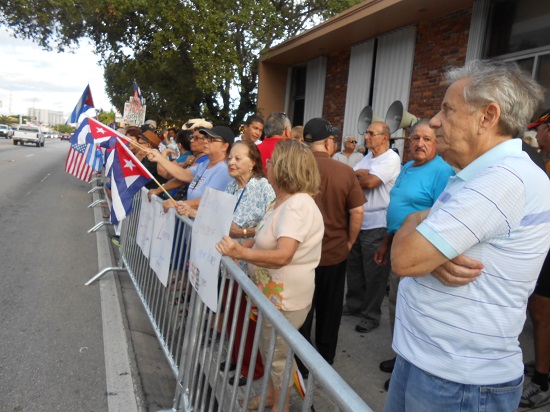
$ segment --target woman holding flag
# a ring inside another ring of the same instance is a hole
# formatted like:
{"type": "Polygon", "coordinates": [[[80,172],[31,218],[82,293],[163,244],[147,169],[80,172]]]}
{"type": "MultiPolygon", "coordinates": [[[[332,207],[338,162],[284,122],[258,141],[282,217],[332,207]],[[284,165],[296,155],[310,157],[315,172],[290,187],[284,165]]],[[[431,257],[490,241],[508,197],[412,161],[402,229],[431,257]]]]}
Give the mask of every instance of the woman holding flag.
{"type": "Polygon", "coordinates": [[[201,129],[200,132],[205,143],[204,148],[204,153],[208,156],[208,160],[201,163],[188,169],[184,169],[166,159],[158,150],[151,149],[147,150],[147,156],[150,161],[159,163],[169,173],[181,182],[189,183],[186,201],[180,201],[172,205],[174,206],[180,214],[188,216],[197,209],[202,195],[206,187],[211,187],[223,191],[225,190],[228,184],[232,179],[228,172],[226,159],[229,151],[234,140],[233,132],[228,127],[222,126],[216,126],[211,129],[201,129]]]}

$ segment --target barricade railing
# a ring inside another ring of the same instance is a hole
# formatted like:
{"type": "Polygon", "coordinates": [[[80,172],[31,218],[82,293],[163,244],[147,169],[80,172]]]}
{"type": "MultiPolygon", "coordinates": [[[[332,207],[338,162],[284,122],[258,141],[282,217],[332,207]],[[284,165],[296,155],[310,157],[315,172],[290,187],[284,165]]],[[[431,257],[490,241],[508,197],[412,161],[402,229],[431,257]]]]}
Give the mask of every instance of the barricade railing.
{"type": "MultiPolygon", "coordinates": [[[[218,313],[209,310],[191,284],[187,272],[192,234],[193,221],[186,217],[177,215],[169,279],[166,288],[160,281],[136,241],[140,214],[141,198],[138,193],[133,200],[134,212],[122,222],[119,266],[105,269],[87,283],[94,281],[106,270],[127,270],[147,313],[173,373],[177,380],[172,411],[223,411],[246,410],[250,396],[261,396],[259,411],[265,407],[276,337],[280,336],[288,343],[288,349],[282,387],[286,389],[294,378],[291,374],[292,361],[295,353],[309,370],[304,399],[293,396],[293,410],[301,402],[300,409],[304,411],[314,410],[321,403],[320,410],[367,411],[371,410],[359,396],[265,297],[235,262],[227,257],[222,257],[219,273],[218,313]],[[255,365],[263,322],[269,321],[273,325],[267,357],[265,361],[263,378],[253,381],[254,367],[249,368],[246,385],[239,388],[239,378],[243,360],[246,337],[253,307],[257,323],[249,365],[255,365]],[[243,299],[247,299],[233,384],[229,385],[231,355],[238,331],[239,308],[243,299]],[[219,370],[224,361],[225,369],[219,370]]],[[[285,403],[286,391],[281,391],[280,411],[285,403]]],[[[153,201],[161,201],[155,196],[153,201]]]]}

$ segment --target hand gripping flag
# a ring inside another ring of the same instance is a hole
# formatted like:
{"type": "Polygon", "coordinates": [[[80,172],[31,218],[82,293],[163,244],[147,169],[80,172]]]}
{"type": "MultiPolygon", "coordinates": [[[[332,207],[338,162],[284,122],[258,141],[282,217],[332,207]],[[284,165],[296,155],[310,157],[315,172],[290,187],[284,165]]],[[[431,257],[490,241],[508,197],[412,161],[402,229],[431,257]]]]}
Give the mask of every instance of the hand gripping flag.
{"type": "Polygon", "coordinates": [[[113,155],[112,165],[110,169],[112,202],[111,217],[111,222],[116,225],[133,211],[132,202],[134,195],[153,178],[152,174],[148,171],[129,149],[125,145],[121,140],[117,138],[113,155]]]}
{"type": "Polygon", "coordinates": [[[91,93],[90,86],[89,88],[89,84],[85,89],[81,97],[77,103],[72,113],[68,119],[67,118],[66,124],[73,123],[78,123],[78,120],[81,114],[83,114],[88,110],[94,107],[93,99],[91,93]]]}

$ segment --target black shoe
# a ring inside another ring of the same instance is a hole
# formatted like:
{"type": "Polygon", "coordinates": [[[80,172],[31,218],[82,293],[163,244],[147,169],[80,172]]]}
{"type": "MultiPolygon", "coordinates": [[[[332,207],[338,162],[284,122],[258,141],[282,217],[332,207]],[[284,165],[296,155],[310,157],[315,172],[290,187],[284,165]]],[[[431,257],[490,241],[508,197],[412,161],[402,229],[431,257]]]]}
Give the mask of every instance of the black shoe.
{"type": "MultiPolygon", "coordinates": [[[[247,383],[247,378],[244,376],[240,375],[239,378],[238,382],[238,386],[245,386],[247,383]]],[[[233,385],[235,381],[235,377],[231,377],[228,381],[230,385],[233,385]]]]}
{"type": "Polygon", "coordinates": [[[119,247],[121,246],[120,237],[115,235],[111,237],[111,241],[115,246],[119,247]]]}
{"type": "MultiPolygon", "coordinates": [[[[234,371],[236,368],[236,364],[230,363],[229,367],[229,371],[234,371]]],[[[222,362],[220,365],[220,371],[224,371],[225,370],[226,362],[222,362]]]]}
{"type": "Polygon", "coordinates": [[[391,378],[387,380],[384,384],[384,388],[387,392],[389,389],[389,387],[391,378]]]}
{"type": "Polygon", "coordinates": [[[373,331],[375,329],[379,327],[379,323],[373,325],[369,325],[366,321],[362,320],[359,324],[356,325],[356,331],[362,333],[369,333],[373,331]]]}
{"type": "Polygon", "coordinates": [[[379,367],[382,372],[391,373],[392,373],[395,365],[396,360],[395,356],[393,359],[386,360],[380,363],[379,367]]]}

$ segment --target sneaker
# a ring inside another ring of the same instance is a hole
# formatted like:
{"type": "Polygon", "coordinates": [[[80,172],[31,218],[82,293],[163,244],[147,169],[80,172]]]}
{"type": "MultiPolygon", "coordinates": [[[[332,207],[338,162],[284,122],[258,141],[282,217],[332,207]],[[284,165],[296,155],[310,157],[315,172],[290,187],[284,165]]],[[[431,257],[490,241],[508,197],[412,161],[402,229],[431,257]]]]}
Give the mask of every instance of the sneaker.
{"type": "Polygon", "coordinates": [[[362,333],[369,333],[373,331],[375,329],[379,327],[379,323],[374,324],[370,325],[364,320],[363,320],[358,324],[356,326],[356,331],[362,333]]]}
{"type": "Polygon", "coordinates": [[[117,235],[113,236],[112,235],[111,240],[112,242],[115,246],[120,247],[121,245],[120,240],[120,236],[115,236],[117,235]]]}
{"type": "Polygon", "coordinates": [[[540,386],[535,383],[531,381],[524,387],[522,395],[519,406],[531,408],[542,405],[550,399],[550,390],[543,391],[540,386]]]}

